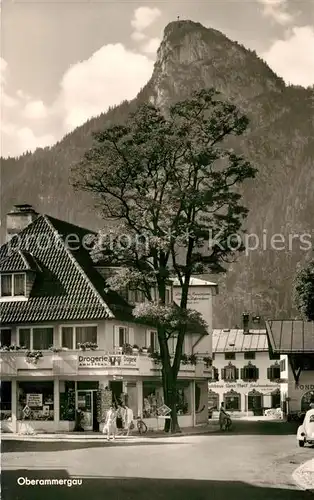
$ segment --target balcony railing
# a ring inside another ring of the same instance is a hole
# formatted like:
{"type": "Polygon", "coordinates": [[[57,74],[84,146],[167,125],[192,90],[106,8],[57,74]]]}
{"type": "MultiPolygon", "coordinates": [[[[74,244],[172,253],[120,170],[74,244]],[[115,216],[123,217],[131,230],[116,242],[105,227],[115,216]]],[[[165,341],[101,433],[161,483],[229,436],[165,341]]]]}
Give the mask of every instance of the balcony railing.
{"type": "MultiPolygon", "coordinates": [[[[78,375],[87,374],[114,375],[129,376],[127,375],[153,376],[159,374],[161,369],[161,363],[154,360],[147,354],[118,354],[115,352],[109,352],[97,349],[84,351],[78,350],[61,350],[58,352],[46,351],[42,351],[42,356],[37,358],[26,357],[26,351],[5,351],[0,353],[0,372],[1,376],[15,376],[22,372],[28,371],[30,375],[36,375],[36,372],[40,372],[44,371],[48,375],[78,375]]],[[[195,365],[181,363],[180,370],[180,375],[188,378],[199,377],[204,377],[211,378],[212,374],[212,367],[207,367],[201,359],[195,365]]]]}

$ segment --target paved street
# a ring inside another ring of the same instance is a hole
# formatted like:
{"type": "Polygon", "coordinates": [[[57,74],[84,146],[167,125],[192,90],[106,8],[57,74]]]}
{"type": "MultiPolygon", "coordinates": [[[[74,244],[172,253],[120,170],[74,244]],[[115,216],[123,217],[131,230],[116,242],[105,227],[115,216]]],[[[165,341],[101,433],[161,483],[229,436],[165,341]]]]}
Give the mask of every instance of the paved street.
{"type": "Polygon", "coordinates": [[[310,493],[298,491],[291,477],[292,472],[303,462],[313,457],[313,448],[299,449],[294,434],[283,433],[284,426],[276,424],[265,427],[255,425],[251,432],[245,431],[246,425],[237,423],[238,431],[228,434],[217,433],[204,435],[159,438],[142,441],[118,442],[109,444],[101,442],[89,443],[68,443],[64,442],[44,443],[11,441],[2,443],[2,500],[13,500],[88,499],[95,500],[107,498],[126,500],[197,499],[229,500],[233,498],[244,500],[297,500],[306,499],[310,493]],[[30,479],[41,478],[48,479],[81,478],[84,483],[80,486],[19,486],[16,479],[22,476],[30,479]],[[274,434],[277,429],[279,435],[274,434]]]}

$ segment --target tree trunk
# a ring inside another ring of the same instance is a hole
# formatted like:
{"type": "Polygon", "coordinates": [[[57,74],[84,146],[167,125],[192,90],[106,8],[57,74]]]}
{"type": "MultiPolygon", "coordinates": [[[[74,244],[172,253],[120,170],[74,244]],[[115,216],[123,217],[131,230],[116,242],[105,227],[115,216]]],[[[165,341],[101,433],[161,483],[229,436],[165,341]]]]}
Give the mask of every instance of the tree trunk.
{"type": "Polygon", "coordinates": [[[170,365],[166,371],[163,367],[162,374],[163,388],[164,398],[164,402],[171,410],[170,415],[171,419],[165,419],[164,431],[167,432],[176,433],[181,432],[178,422],[177,413],[177,398],[176,383],[177,377],[174,378],[170,365]]]}

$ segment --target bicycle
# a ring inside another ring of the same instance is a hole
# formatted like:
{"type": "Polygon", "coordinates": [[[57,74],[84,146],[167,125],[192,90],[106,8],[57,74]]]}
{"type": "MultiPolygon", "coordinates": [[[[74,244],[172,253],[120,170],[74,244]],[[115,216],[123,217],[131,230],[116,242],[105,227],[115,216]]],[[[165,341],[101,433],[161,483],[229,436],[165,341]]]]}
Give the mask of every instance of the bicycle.
{"type": "Polygon", "coordinates": [[[230,417],[228,415],[224,420],[221,426],[221,430],[223,431],[227,431],[231,430],[232,426],[232,421],[230,417]]]}
{"type": "Polygon", "coordinates": [[[142,417],[137,417],[137,429],[140,435],[146,433],[148,429],[146,424],[145,423],[141,418],[142,417]]]}

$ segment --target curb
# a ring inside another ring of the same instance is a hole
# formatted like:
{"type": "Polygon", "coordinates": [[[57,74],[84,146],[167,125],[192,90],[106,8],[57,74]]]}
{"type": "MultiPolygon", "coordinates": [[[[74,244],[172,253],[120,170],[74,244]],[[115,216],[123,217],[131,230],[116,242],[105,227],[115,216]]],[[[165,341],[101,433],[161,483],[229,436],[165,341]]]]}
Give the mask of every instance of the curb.
{"type": "Polygon", "coordinates": [[[302,464],[293,472],[292,477],[295,482],[301,489],[313,494],[314,494],[314,459],[312,459],[302,464]]]}
{"type": "MultiPolygon", "coordinates": [[[[5,433],[0,436],[1,441],[18,441],[41,442],[74,442],[87,443],[108,442],[103,434],[98,434],[94,436],[88,435],[82,436],[78,435],[60,434],[55,435],[39,434],[21,435],[23,434],[10,434],[5,433]]],[[[209,434],[217,432],[220,429],[216,428],[206,429],[205,428],[196,432],[183,432],[174,434],[168,433],[135,435],[125,436],[117,436],[116,442],[119,443],[141,442],[156,439],[163,439],[176,438],[188,436],[196,436],[209,434]]]]}

